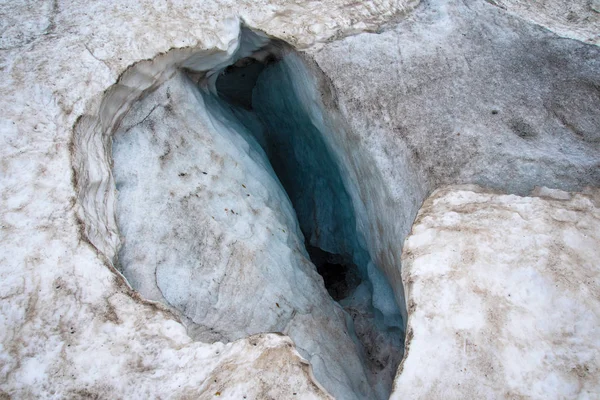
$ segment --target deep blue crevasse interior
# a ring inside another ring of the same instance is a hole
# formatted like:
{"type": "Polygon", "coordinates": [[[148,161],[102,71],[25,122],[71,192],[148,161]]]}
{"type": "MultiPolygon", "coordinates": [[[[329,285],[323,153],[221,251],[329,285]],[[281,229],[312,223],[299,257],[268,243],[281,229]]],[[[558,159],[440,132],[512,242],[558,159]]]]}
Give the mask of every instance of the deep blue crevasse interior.
{"type": "Polygon", "coordinates": [[[292,51],[279,58],[267,57],[261,61],[251,58],[243,59],[225,69],[216,81],[216,92],[203,92],[209,111],[243,127],[240,131],[249,132],[252,136],[249,141],[259,151],[264,151],[274,172],[285,190],[295,210],[308,253],[322,276],[329,293],[349,313],[348,326],[362,352],[367,369],[374,374],[387,374],[383,391],[389,393],[392,380],[403,353],[403,321],[391,287],[384,275],[373,263],[362,235],[357,229],[355,210],[344,181],[344,169],[335,159],[326,138],[332,134],[323,120],[322,106],[312,96],[316,87],[300,57],[292,51]]]}

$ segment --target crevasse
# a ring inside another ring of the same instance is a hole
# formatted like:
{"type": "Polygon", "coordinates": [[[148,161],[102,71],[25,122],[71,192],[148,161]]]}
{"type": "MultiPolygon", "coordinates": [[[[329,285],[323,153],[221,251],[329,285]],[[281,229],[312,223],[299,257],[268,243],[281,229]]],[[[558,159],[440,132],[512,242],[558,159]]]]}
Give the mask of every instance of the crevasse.
{"type": "Polygon", "coordinates": [[[398,283],[399,266],[390,247],[394,222],[376,214],[377,204],[385,202],[386,194],[370,161],[362,156],[335,109],[334,92],[314,62],[285,44],[243,27],[238,43],[227,57],[191,55],[156,88],[135,103],[119,125],[112,142],[113,171],[117,193],[116,221],[123,240],[118,253],[118,266],[133,287],[148,299],[162,302],[179,314],[193,337],[207,341],[231,341],[259,332],[280,331],[292,337],[301,355],[311,362],[316,378],[338,399],[388,398],[403,351],[405,316],[402,287],[392,288],[386,277],[391,271],[398,283]]]}
{"type": "Polygon", "coordinates": [[[357,186],[349,177],[342,162],[336,159],[331,149],[335,144],[335,127],[327,126],[317,84],[299,55],[282,44],[278,44],[277,54],[261,55],[261,59],[246,58],[225,69],[205,96],[209,112],[240,121],[262,147],[293,206],[311,258],[320,272],[335,288],[329,290],[351,316],[350,330],[356,332],[355,337],[368,370],[375,375],[389,375],[385,383],[372,379],[378,385],[386,386],[377,389],[382,394],[387,390],[402,355],[403,321],[391,287],[384,275],[371,260],[363,234],[357,228],[356,210],[345,185],[357,186]]]}

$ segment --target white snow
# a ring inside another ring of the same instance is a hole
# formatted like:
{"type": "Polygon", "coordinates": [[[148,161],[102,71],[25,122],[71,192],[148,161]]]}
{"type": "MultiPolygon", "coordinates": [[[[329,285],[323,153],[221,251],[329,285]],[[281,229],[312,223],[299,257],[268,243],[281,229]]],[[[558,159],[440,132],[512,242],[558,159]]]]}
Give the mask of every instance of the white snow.
{"type": "MultiPolygon", "coordinates": [[[[594,398],[600,390],[598,377],[600,373],[600,231],[600,192],[597,188],[576,195],[552,190],[552,197],[525,197],[497,194],[475,186],[456,186],[437,190],[423,205],[403,249],[403,275],[409,308],[408,333],[410,340],[403,365],[395,383],[394,399],[413,398],[497,398],[501,397],[554,398],[594,398]]],[[[545,188],[537,193],[548,193],[545,188]]]]}
{"type": "MultiPolygon", "coordinates": [[[[179,68],[216,69],[231,59],[239,44],[240,21],[285,41],[313,56],[334,90],[322,97],[330,114],[322,122],[339,128],[330,144],[341,164],[349,166],[344,177],[357,217],[358,238],[389,279],[404,316],[404,295],[399,265],[402,242],[426,193],[442,184],[475,182],[522,194],[539,184],[576,191],[598,182],[597,48],[557,37],[484,2],[430,1],[403,22],[400,17],[417,6],[418,1],[389,0],[308,2],[299,0],[139,1],[49,1],[13,1],[0,4],[0,190],[0,397],[29,398],[121,397],[126,398],[330,398],[288,336],[273,333],[242,337],[257,331],[251,317],[232,343],[194,341],[174,311],[135,293],[112,264],[122,237],[115,219],[116,187],[112,177],[111,142],[114,132],[125,127],[124,115],[144,96],[166,96],[165,89],[179,79],[179,68]],[[366,35],[393,21],[384,33],[366,35]]],[[[406,245],[404,279],[408,294],[409,350],[395,385],[394,398],[503,397],[591,397],[598,394],[598,212],[598,190],[579,195],[541,188],[535,197],[501,195],[474,188],[442,190],[426,203],[406,245]]],[[[265,183],[269,179],[246,143],[232,135],[218,147],[225,157],[209,166],[207,174],[226,169],[229,182],[212,186],[239,214],[248,212],[255,198],[262,206],[277,203],[278,195],[257,183],[252,185],[225,150],[229,148],[265,183]],[[242,182],[251,192],[252,201],[236,197],[242,182]]],[[[231,223],[225,240],[248,239],[271,246],[289,245],[289,207],[283,201],[264,221],[238,220],[215,200],[198,217],[213,234],[222,227],[216,221],[231,223]],[[265,221],[288,231],[253,234],[265,221]]],[[[563,15],[563,2],[522,2],[503,0],[510,12],[548,26],[566,37],[597,40],[597,15],[587,13],[597,2],[568,2],[576,18],[563,15]]],[[[338,322],[300,313],[283,330],[291,336],[338,322]]],[[[131,207],[158,224],[169,210],[131,207]]],[[[166,284],[165,288],[174,301],[194,293],[166,284]]],[[[211,255],[220,266],[231,255],[221,247],[211,255]]],[[[314,368],[324,372],[330,366],[317,356],[311,359],[314,368]]],[[[143,203],[152,199],[126,188],[122,191],[143,203]]],[[[279,304],[270,324],[281,324],[278,313],[292,308],[279,304]]],[[[122,153],[119,163],[143,162],[144,153],[130,160],[122,153]]],[[[175,268],[167,271],[188,280],[188,271],[175,268]]],[[[355,293],[357,304],[367,299],[364,288],[355,293]]],[[[315,348],[300,348],[304,357],[322,350],[315,348]]],[[[148,298],[157,299],[163,295],[150,288],[148,298]]],[[[382,310],[388,308],[384,297],[376,298],[382,310]]],[[[266,293],[265,301],[273,303],[274,293],[266,293]]],[[[256,257],[271,262],[269,254],[256,257]]],[[[146,169],[158,172],[150,161],[146,169]]]]}

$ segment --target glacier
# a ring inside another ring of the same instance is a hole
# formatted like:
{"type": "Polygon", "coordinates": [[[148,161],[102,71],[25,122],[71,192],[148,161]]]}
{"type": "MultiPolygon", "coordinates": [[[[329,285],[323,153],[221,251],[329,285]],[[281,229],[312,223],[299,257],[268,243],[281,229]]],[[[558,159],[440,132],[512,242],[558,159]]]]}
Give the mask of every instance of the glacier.
{"type": "Polygon", "coordinates": [[[17,0],[0,4],[1,103],[0,324],[0,398],[274,398],[279,399],[386,398],[394,364],[386,355],[402,356],[397,341],[406,332],[405,349],[389,398],[593,397],[599,392],[598,291],[599,73],[598,1],[432,0],[293,2],[274,0],[208,0],[201,2],[164,2],[153,0],[109,0],[95,3],[17,0]],[[287,137],[282,130],[310,120],[310,138],[287,137]],[[278,160],[272,145],[307,147],[278,160]],[[292,81],[274,82],[269,78],[290,76],[292,81]]]}
{"type": "Polygon", "coordinates": [[[350,167],[334,152],[342,136],[320,101],[324,83],[313,76],[316,66],[283,42],[270,40],[263,34],[242,27],[238,46],[229,58],[202,72],[202,58],[197,58],[132,107],[115,134],[112,144],[114,178],[117,191],[117,223],[123,243],[118,252],[117,265],[134,289],[144,297],[171,307],[188,323],[190,335],[201,341],[232,341],[261,332],[281,332],[292,337],[301,355],[312,363],[316,378],[338,398],[388,398],[403,351],[404,321],[391,286],[370,255],[363,223],[370,220],[357,193],[358,182],[349,175],[350,167]],[[319,272],[336,287],[328,295],[319,272]]]}

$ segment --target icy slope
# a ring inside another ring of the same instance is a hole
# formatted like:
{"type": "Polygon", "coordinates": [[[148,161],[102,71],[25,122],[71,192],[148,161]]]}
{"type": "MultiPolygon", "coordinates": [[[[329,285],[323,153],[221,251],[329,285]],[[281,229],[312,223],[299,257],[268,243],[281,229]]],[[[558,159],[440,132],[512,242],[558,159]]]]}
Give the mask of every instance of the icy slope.
{"type": "MultiPolygon", "coordinates": [[[[380,34],[363,33],[334,42],[314,53],[315,60],[332,82],[340,114],[356,137],[348,146],[354,154],[374,160],[373,168],[380,172],[382,182],[361,194],[365,199],[379,187],[385,187],[389,194],[378,197],[386,200],[373,205],[370,215],[380,215],[382,220],[370,234],[382,248],[382,254],[395,255],[398,244],[390,239],[404,240],[422,202],[431,191],[443,185],[462,183],[472,183],[526,196],[536,185],[575,191],[587,186],[600,187],[600,47],[562,38],[547,30],[516,17],[484,1],[449,1],[433,0],[423,4],[408,18],[380,34]],[[383,236],[377,230],[387,231],[383,236]]],[[[402,286],[398,271],[393,270],[399,262],[378,262],[385,271],[396,291],[402,286]]]]}
{"type": "MultiPolygon", "coordinates": [[[[363,31],[375,31],[417,4],[398,1],[245,1],[159,2],[154,0],[83,2],[42,1],[35,3],[16,0],[0,4],[0,137],[1,141],[0,310],[0,396],[17,398],[76,397],[239,397],[242,392],[250,398],[325,398],[325,394],[313,381],[307,366],[291,348],[290,340],[276,335],[244,339],[228,345],[193,342],[172,313],[146,301],[129,289],[111,263],[120,239],[114,217],[115,193],[110,171],[110,138],[133,103],[170,78],[182,61],[199,50],[215,62],[228,58],[238,36],[239,19],[304,49],[325,48],[316,58],[336,89],[327,98],[340,104],[354,134],[339,143],[348,166],[370,151],[377,162],[363,168],[384,172],[384,178],[357,169],[348,171],[350,177],[369,176],[363,187],[349,192],[353,199],[362,198],[373,225],[360,218],[371,254],[392,281],[398,302],[403,301],[399,264],[400,246],[424,197],[440,184],[473,181],[524,194],[537,183],[574,190],[588,184],[598,186],[597,115],[598,57],[596,48],[565,39],[506,15],[502,8],[479,1],[431,1],[407,21],[379,35],[364,34],[322,46],[325,42],[363,31]],[[73,140],[73,128],[76,124],[100,135],[73,140]],[[95,162],[96,169],[82,168],[84,162],[95,162]]],[[[406,388],[417,397],[427,397],[422,385],[406,388]]],[[[512,392],[532,393],[529,380],[512,392]]],[[[574,365],[580,376],[598,377],[574,365]]],[[[476,382],[482,369],[466,372],[476,382]]],[[[594,2],[579,0],[574,10],[594,2]]],[[[549,11],[563,19],[563,9],[549,11]]],[[[554,344],[558,350],[567,338],[554,344]]]]}
{"type": "MultiPolygon", "coordinates": [[[[78,178],[83,188],[80,195],[86,216],[90,240],[110,258],[115,248],[105,237],[122,242],[116,261],[130,284],[144,297],[173,307],[189,324],[190,333],[198,340],[233,340],[259,332],[282,332],[291,336],[302,355],[312,362],[318,379],[333,394],[345,398],[371,396],[369,385],[375,388],[378,398],[387,398],[402,354],[404,323],[392,288],[371,257],[370,229],[384,216],[365,212],[367,202],[385,202],[386,188],[376,187],[367,201],[356,192],[381,181],[368,158],[359,156],[344,143],[353,137],[336,114],[329,115],[322,103],[329,85],[311,60],[303,58],[284,43],[270,42],[263,34],[244,28],[227,53],[166,53],[164,60],[143,64],[129,71],[119,85],[125,90],[155,69],[160,86],[138,100],[120,123],[111,145],[92,120],[79,122],[76,139],[78,148],[87,141],[104,142],[104,151],[111,151],[115,186],[108,170],[96,177],[89,173],[103,168],[92,160],[81,160],[81,176],[92,176],[88,181],[78,178]],[[327,252],[334,262],[354,265],[360,288],[339,298],[348,315],[328,297],[317,269],[335,267],[326,260],[314,268],[304,247],[305,241],[311,252],[327,252]],[[104,228],[102,221],[115,219],[120,238],[104,228]],[[96,206],[112,202],[114,188],[117,195],[116,213],[96,206]],[[107,191],[95,191],[96,185],[106,185],[107,191]]],[[[118,109],[112,105],[126,96],[115,91],[104,99],[105,112],[118,109]]]]}
{"type": "Polygon", "coordinates": [[[423,205],[403,250],[403,273],[409,309],[407,357],[395,383],[394,399],[417,398],[438,399],[481,398],[595,398],[600,390],[600,191],[596,189],[579,194],[543,189],[536,190],[537,198],[498,194],[475,186],[456,186],[437,190],[423,205]]]}
{"type": "Polygon", "coordinates": [[[246,339],[227,345],[192,342],[173,315],[154,305],[150,305],[129,289],[105,257],[116,248],[118,236],[114,222],[104,217],[113,210],[114,198],[104,197],[107,182],[95,180],[90,204],[94,204],[94,214],[79,214],[98,223],[93,227],[99,248],[90,245],[86,228],[76,216],[80,206],[72,162],[87,158],[98,161],[99,170],[81,172],[79,164],[74,165],[78,180],[103,177],[108,168],[103,140],[81,142],[85,151],[73,155],[72,136],[76,121],[87,121],[108,135],[122,115],[120,105],[126,108],[147,89],[164,77],[151,68],[122,85],[113,86],[131,65],[154,58],[171,49],[228,50],[229,42],[237,38],[240,17],[253,25],[303,47],[364,29],[372,29],[410,9],[404,2],[329,2],[325,3],[255,2],[165,2],[137,1],[110,2],[9,1],[0,5],[1,24],[0,137],[2,141],[0,274],[1,278],[0,393],[14,398],[77,397],[96,396],[118,398],[178,397],[213,398],[218,391],[223,397],[274,398],[327,397],[313,380],[307,366],[291,348],[290,340],[276,335],[246,339]],[[97,119],[105,93],[115,101],[104,106],[100,123],[97,119]]]}
{"type": "Polygon", "coordinates": [[[599,45],[600,41],[600,0],[595,0],[583,1],[561,0],[530,1],[524,0],[486,0],[491,4],[495,5],[511,13],[543,26],[561,36],[580,40],[584,42],[599,45]]]}
{"type": "Polygon", "coordinates": [[[129,282],[143,297],[170,305],[193,322],[191,329],[193,336],[202,341],[231,341],[262,332],[283,332],[293,339],[302,355],[310,361],[320,382],[339,398],[357,398],[372,397],[356,347],[347,331],[344,313],[329,297],[320,277],[308,258],[293,208],[260,148],[245,129],[223,110],[206,107],[200,90],[183,73],[178,73],[154,92],[139,102],[124,120],[113,141],[114,173],[118,197],[118,225],[124,242],[119,255],[119,267],[129,282]]]}

